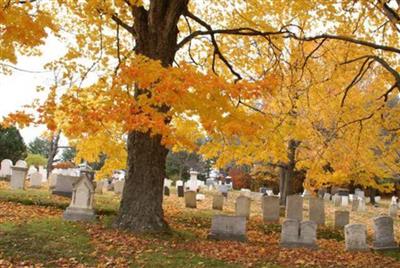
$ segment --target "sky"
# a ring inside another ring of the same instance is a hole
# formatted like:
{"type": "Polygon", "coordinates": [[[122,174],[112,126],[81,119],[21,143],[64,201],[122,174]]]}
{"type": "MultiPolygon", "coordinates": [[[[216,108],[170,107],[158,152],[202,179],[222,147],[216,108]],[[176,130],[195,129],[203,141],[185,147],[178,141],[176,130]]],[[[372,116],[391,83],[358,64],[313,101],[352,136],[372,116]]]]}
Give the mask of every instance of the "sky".
{"type": "MultiPolygon", "coordinates": [[[[0,74],[0,118],[1,118],[11,112],[21,109],[24,105],[31,104],[35,98],[44,99],[46,95],[46,92],[42,92],[38,93],[36,90],[37,86],[41,86],[48,87],[53,81],[53,76],[52,72],[46,72],[43,68],[44,64],[55,59],[56,59],[64,54],[66,50],[64,45],[55,38],[50,36],[46,41],[45,45],[40,47],[42,54],[41,56],[31,57],[21,56],[18,58],[18,62],[15,66],[21,69],[32,71],[35,71],[35,73],[14,70],[12,75],[4,75],[0,74]]],[[[20,130],[26,144],[33,140],[38,136],[40,136],[42,132],[46,130],[44,126],[30,127],[20,130]]],[[[65,139],[61,143],[66,143],[65,139]]]]}

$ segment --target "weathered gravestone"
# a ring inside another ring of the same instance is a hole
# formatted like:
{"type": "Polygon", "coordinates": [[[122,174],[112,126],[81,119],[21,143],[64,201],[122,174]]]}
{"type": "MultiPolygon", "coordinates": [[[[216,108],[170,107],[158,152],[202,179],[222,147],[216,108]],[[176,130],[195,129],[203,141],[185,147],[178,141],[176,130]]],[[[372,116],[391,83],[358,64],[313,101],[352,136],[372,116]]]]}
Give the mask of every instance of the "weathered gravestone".
{"type": "Polygon", "coordinates": [[[341,206],[343,207],[347,207],[349,204],[349,196],[341,196],[341,206]]]}
{"type": "Polygon", "coordinates": [[[184,197],[184,186],[182,185],[178,186],[177,187],[177,191],[178,197],[184,197]]]}
{"type": "Polygon", "coordinates": [[[349,224],[349,211],[342,211],[338,210],[336,211],[335,212],[335,221],[334,226],[337,228],[341,228],[349,224]]]}
{"type": "Polygon", "coordinates": [[[352,201],[352,211],[357,211],[359,206],[360,201],[359,200],[357,196],[355,196],[355,197],[352,201]]]}
{"type": "Polygon", "coordinates": [[[228,191],[229,189],[227,185],[226,184],[222,184],[221,186],[220,184],[218,188],[220,193],[226,198],[228,197],[228,191]]]}
{"type": "Polygon", "coordinates": [[[214,195],[213,198],[212,209],[219,210],[223,210],[224,196],[221,194],[216,194],[218,195],[214,195]]]}
{"type": "Polygon", "coordinates": [[[87,221],[94,220],[96,216],[93,207],[94,187],[92,183],[87,176],[81,176],[73,185],[73,190],[71,202],[67,208],[64,213],[64,219],[74,221],[87,221]]]}
{"type": "Polygon", "coordinates": [[[12,168],[11,168],[13,165],[12,161],[8,159],[5,159],[1,161],[0,177],[1,177],[5,178],[10,179],[10,178],[12,174],[12,168]]]}
{"type": "Polygon", "coordinates": [[[290,248],[298,247],[317,248],[316,240],[316,235],[317,225],[315,222],[309,221],[303,221],[301,222],[297,220],[293,219],[286,219],[282,225],[281,237],[280,246],[290,248]]]}
{"type": "Polygon", "coordinates": [[[263,220],[265,222],[279,222],[280,213],[279,198],[275,196],[263,196],[262,200],[263,220]]]}
{"type": "Polygon", "coordinates": [[[27,168],[28,167],[27,163],[23,160],[18,160],[15,165],[15,167],[20,167],[27,168]]]}
{"type": "Polygon", "coordinates": [[[42,184],[43,177],[41,173],[37,172],[36,172],[32,174],[31,173],[30,180],[30,187],[33,188],[40,188],[42,184]]]}
{"type": "Polygon", "coordinates": [[[235,211],[237,216],[242,216],[247,218],[247,220],[250,216],[251,199],[249,197],[245,196],[239,196],[236,200],[235,207],[235,211]]]}
{"type": "Polygon", "coordinates": [[[168,186],[164,186],[164,195],[166,196],[170,196],[170,190],[168,186]]]}
{"type": "Polygon", "coordinates": [[[96,184],[95,193],[100,194],[102,194],[107,191],[107,189],[108,181],[106,180],[102,180],[100,181],[96,181],[96,184]]]}
{"type": "Polygon", "coordinates": [[[15,167],[17,166],[13,167],[12,168],[12,174],[10,180],[10,185],[12,189],[24,189],[25,187],[25,181],[27,174],[28,168],[20,167],[15,167]]]}
{"type": "Polygon", "coordinates": [[[49,181],[48,179],[49,184],[49,188],[52,189],[56,188],[55,187],[58,175],[59,174],[53,173],[52,172],[49,176],[49,181]]]}
{"type": "Polygon", "coordinates": [[[72,196],[73,186],[73,184],[79,180],[81,178],[76,176],[71,176],[58,174],[57,177],[55,186],[53,192],[52,190],[52,194],[63,196],[70,197],[72,196]]]}
{"type": "Polygon", "coordinates": [[[378,250],[385,250],[395,249],[399,248],[394,238],[393,218],[389,216],[384,215],[382,216],[378,216],[373,219],[374,223],[373,249],[378,250]]]}
{"type": "Polygon", "coordinates": [[[309,220],[314,222],[318,224],[319,225],[324,225],[325,223],[325,213],[324,200],[320,198],[310,198],[309,203],[309,220]]]}
{"type": "Polygon", "coordinates": [[[289,219],[293,219],[301,221],[303,220],[303,198],[299,195],[289,195],[288,197],[287,195],[286,206],[286,218],[289,219]]]}
{"type": "Polygon", "coordinates": [[[38,171],[35,166],[31,165],[30,167],[29,165],[28,173],[28,177],[29,177],[34,173],[38,172],[38,171]]]}
{"type": "Polygon", "coordinates": [[[325,193],[323,197],[324,200],[329,201],[330,201],[331,197],[331,194],[329,193],[325,193]]]}
{"type": "Polygon", "coordinates": [[[38,172],[42,174],[42,181],[47,181],[47,172],[46,168],[45,170],[43,166],[39,166],[38,168],[38,172]]]}
{"type": "Polygon", "coordinates": [[[332,198],[332,200],[334,204],[335,207],[339,207],[340,206],[342,202],[341,201],[342,196],[340,196],[337,194],[335,194],[332,198]]]}
{"type": "Polygon", "coordinates": [[[367,237],[366,226],[362,224],[347,224],[345,227],[345,247],[346,251],[365,251],[370,249],[368,249],[367,240],[366,242],[367,237]]]}
{"type": "Polygon", "coordinates": [[[393,218],[397,218],[398,207],[397,204],[390,204],[389,209],[389,216],[393,218]]]}
{"type": "Polygon", "coordinates": [[[185,206],[188,208],[195,208],[197,207],[196,200],[196,191],[185,191],[184,195],[185,201],[185,206]]]}
{"type": "Polygon", "coordinates": [[[214,215],[212,218],[211,229],[210,233],[208,237],[209,239],[224,240],[247,241],[246,228],[246,217],[238,216],[214,215]]]}
{"type": "Polygon", "coordinates": [[[118,194],[122,194],[124,187],[124,185],[125,181],[123,180],[117,180],[116,182],[115,180],[114,187],[114,193],[118,194]]]}
{"type": "Polygon", "coordinates": [[[359,198],[359,203],[357,211],[359,212],[363,212],[366,211],[366,199],[364,198],[359,198]]]}

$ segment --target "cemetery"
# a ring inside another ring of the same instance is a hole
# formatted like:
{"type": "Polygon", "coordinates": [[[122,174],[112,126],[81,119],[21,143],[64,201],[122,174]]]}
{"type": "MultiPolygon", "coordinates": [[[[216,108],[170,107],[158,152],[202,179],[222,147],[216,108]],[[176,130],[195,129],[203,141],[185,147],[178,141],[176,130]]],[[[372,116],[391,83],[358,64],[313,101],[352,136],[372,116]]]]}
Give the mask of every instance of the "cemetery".
{"type": "Polygon", "coordinates": [[[214,0],[0,0],[0,189],[0,267],[72,267],[124,268],[128,267],[327,268],[400,268],[400,0],[295,0],[214,0]]]}

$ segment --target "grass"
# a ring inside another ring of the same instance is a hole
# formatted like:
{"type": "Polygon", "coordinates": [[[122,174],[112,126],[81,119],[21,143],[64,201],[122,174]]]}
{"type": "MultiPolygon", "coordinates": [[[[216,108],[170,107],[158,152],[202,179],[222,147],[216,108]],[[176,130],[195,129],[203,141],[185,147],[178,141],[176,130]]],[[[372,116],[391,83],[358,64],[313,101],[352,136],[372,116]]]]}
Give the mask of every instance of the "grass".
{"type": "Polygon", "coordinates": [[[157,251],[151,252],[146,252],[141,255],[136,261],[136,266],[132,267],[163,267],[167,268],[169,267],[173,268],[178,267],[183,267],[187,268],[194,267],[213,267],[217,268],[220,267],[233,268],[242,266],[231,264],[225,263],[221,261],[213,259],[201,257],[193,253],[185,251],[175,250],[161,250],[157,251]]]}
{"type": "Polygon", "coordinates": [[[90,258],[90,254],[93,250],[90,243],[90,238],[83,228],[79,224],[63,221],[60,219],[47,219],[45,220],[37,220],[30,222],[19,224],[18,225],[10,223],[0,225],[0,250],[4,256],[22,261],[28,261],[37,263],[44,263],[48,266],[58,266],[53,262],[60,258],[73,259],[82,263],[89,265],[94,263],[94,259],[90,258]]]}
{"type": "MultiPolygon", "coordinates": [[[[52,207],[64,210],[69,206],[70,202],[70,198],[60,197],[51,194],[50,191],[45,191],[42,189],[37,189],[15,190],[11,191],[7,189],[0,188],[0,201],[4,201],[17,203],[25,205],[34,205],[41,206],[52,207]]],[[[119,205],[119,199],[111,193],[106,195],[96,195],[95,200],[96,204],[95,205],[96,214],[101,215],[114,215],[117,213],[119,205]]]]}
{"type": "Polygon", "coordinates": [[[400,263],[400,249],[396,249],[398,250],[392,250],[382,251],[378,251],[378,253],[379,253],[386,256],[391,257],[399,261],[400,263]]]}

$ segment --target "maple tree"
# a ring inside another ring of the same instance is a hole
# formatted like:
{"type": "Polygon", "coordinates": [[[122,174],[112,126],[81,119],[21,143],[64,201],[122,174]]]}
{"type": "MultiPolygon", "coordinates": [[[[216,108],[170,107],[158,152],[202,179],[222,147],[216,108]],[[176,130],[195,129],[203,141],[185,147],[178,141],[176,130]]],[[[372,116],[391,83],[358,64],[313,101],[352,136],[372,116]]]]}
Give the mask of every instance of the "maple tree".
{"type": "MultiPolygon", "coordinates": [[[[68,42],[68,53],[62,58],[49,64],[48,68],[57,70],[62,74],[59,86],[52,88],[47,102],[38,109],[41,115],[39,120],[53,130],[61,129],[66,136],[78,142],[78,156],[90,161],[103,153],[108,156],[104,171],[127,165],[128,171],[116,226],[136,231],[160,231],[166,228],[161,204],[165,162],[169,148],[197,150],[196,140],[206,135],[210,141],[199,150],[209,157],[218,157],[217,164],[222,165],[233,159],[240,163],[269,162],[282,168],[285,188],[289,188],[289,180],[295,168],[307,168],[307,186],[316,187],[329,183],[347,181],[350,174],[360,184],[378,186],[371,176],[385,176],[388,172],[378,164],[369,165],[379,158],[384,159],[386,166],[394,164],[393,150],[398,144],[397,135],[387,135],[392,141],[386,144],[380,134],[383,129],[395,133],[399,131],[398,106],[390,107],[385,104],[394,98],[400,86],[400,76],[396,68],[399,58],[399,10],[398,1],[302,1],[296,1],[290,4],[282,0],[268,2],[259,0],[239,1],[209,1],[167,0],[136,1],[132,0],[84,1],[58,0],[53,7],[54,18],[73,41],[68,42]],[[333,168],[333,173],[323,172],[327,164],[333,168]],[[379,149],[379,155],[371,149],[371,145],[379,149]]],[[[16,112],[6,119],[5,123],[16,121],[26,125],[33,120],[31,115],[16,112]]]]}

